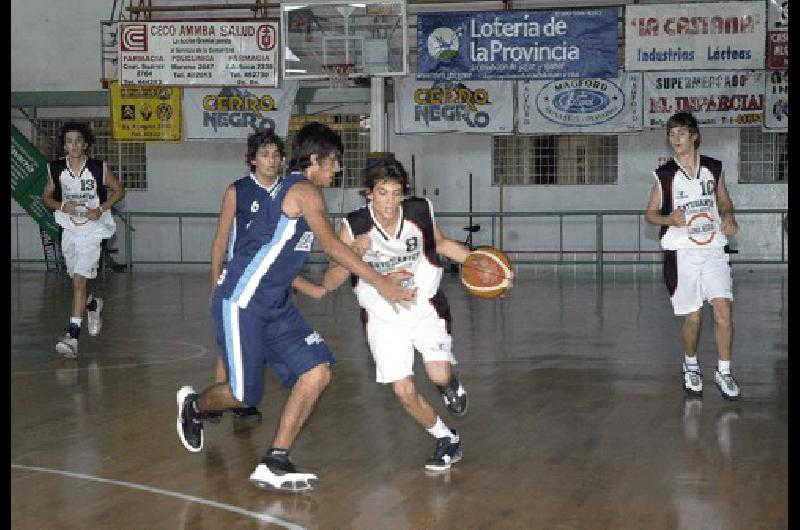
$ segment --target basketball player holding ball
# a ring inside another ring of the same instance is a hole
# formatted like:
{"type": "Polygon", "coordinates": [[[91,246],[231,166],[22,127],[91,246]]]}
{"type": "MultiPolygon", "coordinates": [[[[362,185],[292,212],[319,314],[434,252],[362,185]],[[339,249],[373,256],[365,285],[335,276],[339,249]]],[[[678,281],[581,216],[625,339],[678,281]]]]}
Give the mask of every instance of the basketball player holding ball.
{"type": "Polygon", "coordinates": [[[729,259],[723,248],[727,245],[727,237],[737,233],[738,227],[734,215],[734,205],[726,189],[721,162],[710,157],[699,155],[698,149],[701,141],[697,121],[690,113],[674,114],[667,122],[667,137],[675,157],[654,171],[655,180],[644,217],[649,223],[660,225],[661,245],[665,252],[664,275],[675,315],[685,316],[682,333],[685,350],[683,368],[684,390],[688,395],[702,396],[703,380],[696,354],[702,322],[703,301],[708,300],[713,308],[718,360],[714,381],[724,399],[735,400],[740,397],[740,389],[730,370],[733,336],[733,328],[731,316],[732,297],[732,281],[729,259]]]}
{"type": "MultiPolygon", "coordinates": [[[[452,352],[451,317],[447,299],[439,287],[442,271],[438,253],[462,264],[471,253],[467,247],[443,236],[435,222],[433,209],[429,201],[423,198],[405,198],[409,190],[407,173],[391,153],[370,153],[364,175],[368,206],[349,213],[342,225],[339,237],[378,272],[404,277],[408,285],[418,288],[417,300],[396,310],[378,295],[374,288],[357,277],[353,278],[354,291],[362,308],[361,313],[370,349],[376,364],[376,379],[378,383],[390,384],[407,413],[436,439],[435,453],[426,461],[425,468],[430,471],[445,471],[462,458],[460,439],[456,431],[449,428],[414,386],[412,369],[415,349],[421,352],[429,379],[437,386],[450,413],[459,418],[467,413],[467,393],[451,368],[456,362],[452,352]]],[[[347,279],[348,271],[333,262],[323,278],[323,286],[330,291],[335,290],[347,279]]]]}

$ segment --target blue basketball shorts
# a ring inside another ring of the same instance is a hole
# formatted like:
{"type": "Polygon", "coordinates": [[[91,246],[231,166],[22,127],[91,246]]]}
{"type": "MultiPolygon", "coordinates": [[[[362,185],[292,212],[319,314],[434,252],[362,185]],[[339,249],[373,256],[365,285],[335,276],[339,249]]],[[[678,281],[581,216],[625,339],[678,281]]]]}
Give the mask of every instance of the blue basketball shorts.
{"type": "Polygon", "coordinates": [[[264,373],[264,363],[268,364],[286,387],[291,388],[301,375],[321,364],[333,365],[335,361],[333,354],[318,332],[314,331],[291,302],[278,309],[267,311],[250,307],[243,309],[219,295],[214,295],[212,305],[212,313],[218,345],[225,361],[230,386],[233,397],[249,406],[256,406],[260,401],[263,393],[264,373]]]}

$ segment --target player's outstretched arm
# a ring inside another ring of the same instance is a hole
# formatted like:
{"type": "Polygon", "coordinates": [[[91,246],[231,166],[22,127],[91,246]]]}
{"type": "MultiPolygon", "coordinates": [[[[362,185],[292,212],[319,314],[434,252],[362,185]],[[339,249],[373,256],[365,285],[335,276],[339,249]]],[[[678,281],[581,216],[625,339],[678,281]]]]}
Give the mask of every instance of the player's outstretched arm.
{"type": "Polygon", "coordinates": [[[346,269],[372,284],[387,301],[392,302],[410,301],[415,298],[416,290],[408,289],[399,285],[399,280],[393,280],[385,277],[377,272],[365,262],[336,236],[330,224],[325,207],[324,199],[318,188],[309,182],[301,182],[296,184],[288,191],[283,204],[283,211],[290,217],[303,216],[328,256],[346,269]]]}
{"type": "MultiPolygon", "coordinates": [[[[346,280],[350,273],[346,268],[331,260],[331,261],[323,277],[322,286],[329,292],[338,289],[346,280]]],[[[362,249],[353,239],[344,222],[342,224],[339,236],[341,241],[349,246],[358,255],[362,257],[367,248],[362,249]]]]}
{"type": "Polygon", "coordinates": [[[292,287],[302,293],[317,300],[322,299],[327,293],[327,289],[323,286],[313,282],[303,277],[297,276],[292,282],[292,287]]]}
{"type": "Polygon", "coordinates": [[[451,239],[446,238],[441,232],[436,224],[434,227],[434,236],[436,244],[436,252],[458,263],[463,263],[472,252],[464,245],[451,239]]]}

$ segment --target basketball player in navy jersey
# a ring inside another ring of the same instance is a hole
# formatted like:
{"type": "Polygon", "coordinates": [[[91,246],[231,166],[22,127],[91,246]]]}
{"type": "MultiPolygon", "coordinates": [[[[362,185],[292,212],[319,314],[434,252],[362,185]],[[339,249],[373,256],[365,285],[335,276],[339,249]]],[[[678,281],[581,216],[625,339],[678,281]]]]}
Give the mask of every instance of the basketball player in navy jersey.
{"type": "MultiPolygon", "coordinates": [[[[372,286],[354,276],[354,291],[362,308],[362,317],[368,341],[376,366],[376,382],[392,385],[395,394],[409,415],[437,440],[434,454],[426,461],[425,468],[431,471],[444,471],[462,458],[460,438],[456,431],[449,428],[415,387],[413,380],[414,350],[421,352],[429,379],[437,386],[449,411],[458,418],[467,412],[467,393],[451,368],[457,362],[452,352],[451,317],[447,299],[439,287],[442,271],[439,253],[461,264],[471,253],[467,247],[443,236],[435,222],[433,208],[427,199],[407,197],[409,189],[407,173],[391,153],[373,153],[364,174],[368,205],[349,214],[343,222],[340,234],[341,240],[355,249],[370,266],[381,272],[397,275],[418,289],[417,301],[397,311],[381,298],[372,286]]],[[[334,263],[325,273],[322,285],[329,290],[337,289],[346,279],[350,272],[334,263]]]]}
{"type": "Polygon", "coordinates": [[[72,279],[73,289],[72,311],[66,335],[57,342],[56,351],[68,358],[76,358],[78,354],[78,338],[81,330],[83,311],[87,310],[87,328],[91,336],[98,335],[102,327],[100,313],[103,307],[103,299],[92,294],[87,297],[87,281],[96,278],[103,240],[112,236],[117,228],[110,209],[125,196],[125,188],[103,161],[86,156],[87,150],[94,142],[94,134],[87,124],[76,122],[68,122],[62,127],[59,134],[60,145],[64,147],[67,156],[48,163],[49,177],[44,189],[43,198],[45,205],[55,211],[55,219],[62,229],[61,247],[68,273],[72,279]]]}
{"type": "MultiPolygon", "coordinates": [[[[213,294],[220,276],[226,255],[229,261],[232,257],[237,241],[244,236],[250,223],[262,205],[269,201],[269,194],[282,165],[285,156],[283,141],[271,131],[260,131],[249,135],[246,162],[250,168],[250,174],[237,180],[228,187],[224,195],[217,227],[211,250],[211,290],[213,294]],[[261,164],[254,164],[255,160],[261,160],[261,164]]],[[[306,294],[318,299],[325,295],[325,289],[298,276],[292,283],[293,287],[306,294]]],[[[261,421],[261,414],[256,406],[231,409],[234,417],[249,421],[261,421]]],[[[223,357],[219,355],[216,362],[215,383],[227,383],[227,374],[223,357]]],[[[207,419],[213,421],[215,415],[208,415],[207,419]]]]}
{"type": "Polygon", "coordinates": [[[714,380],[723,398],[734,401],[740,397],[740,388],[730,369],[733,342],[732,305],[732,281],[729,258],[724,249],[727,244],[727,236],[732,236],[739,230],[734,215],[734,206],[726,187],[721,162],[710,157],[700,155],[698,151],[701,139],[696,119],[690,113],[676,113],[667,122],[667,138],[675,154],[673,159],[656,169],[654,173],[655,180],[644,217],[648,222],[661,226],[660,236],[665,255],[664,276],[675,314],[684,316],[682,333],[685,352],[683,366],[684,389],[689,395],[702,396],[703,378],[696,356],[700,334],[704,301],[708,300],[713,308],[718,361],[714,380]]]}
{"type": "MultiPolygon", "coordinates": [[[[232,257],[218,280],[212,302],[212,313],[219,347],[224,353],[228,375],[227,382],[214,384],[198,395],[191,386],[183,386],[177,393],[178,414],[177,427],[180,440],[189,451],[198,452],[203,448],[203,418],[206,413],[257,405],[263,390],[263,363],[267,363],[291,392],[284,406],[271,447],[251,475],[249,480],[257,487],[293,491],[313,490],[318,480],[315,474],[298,472],[288,455],[291,446],[330,380],[333,355],[319,333],[313,330],[292,304],[290,286],[307,259],[315,236],[328,256],[376,287],[383,297],[393,303],[414,301],[415,290],[401,286],[399,281],[380,274],[366,264],[347,246],[337,238],[330,225],[323,196],[319,188],[329,186],[335,173],[339,171],[343,148],[340,136],[323,124],[309,123],[294,137],[289,176],[269,182],[269,200],[261,204],[242,236],[237,237],[232,257]]],[[[260,148],[251,162],[258,168],[269,163],[270,152],[260,148]]]]}

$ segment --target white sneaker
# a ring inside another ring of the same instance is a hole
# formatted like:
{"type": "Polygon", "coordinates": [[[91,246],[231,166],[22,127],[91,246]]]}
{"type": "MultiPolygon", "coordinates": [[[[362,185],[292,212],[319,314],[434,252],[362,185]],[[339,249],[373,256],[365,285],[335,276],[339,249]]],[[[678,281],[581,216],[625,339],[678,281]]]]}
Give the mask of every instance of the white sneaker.
{"type": "Polygon", "coordinates": [[[66,358],[73,359],[77,358],[78,350],[78,339],[73,337],[68,333],[58,341],[55,348],[57,353],[61,354],[66,358]]]}
{"type": "Polygon", "coordinates": [[[686,363],[683,363],[683,374],[684,380],[683,385],[684,389],[688,394],[700,396],[703,390],[703,377],[698,367],[697,369],[689,369],[686,363]]]}
{"type": "Polygon", "coordinates": [[[740,396],[740,389],[738,384],[730,373],[722,373],[717,369],[715,372],[715,382],[723,398],[730,400],[737,400],[740,396]]]}
{"type": "Polygon", "coordinates": [[[262,489],[270,489],[294,492],[300,492],[313,490],[318,486],[319,480],[316,474],[298,472],[292,462],[288,459],[288,455],[274,456],[268,455],[259,463],[248,479],[255,486],[262,489]]]}
{"type": "MultiPolygon", "coordinates": [[[[90,336],[97,336],[100,332],[102,328],[102,320],[100,316],[103,306],[103,301],[99,298],[95,298],[97,305],[96,311],[87,311],[87,329],[90,336]]],[[[87,306],[91,301],[93,295],[89,295],[87,299],[87,306]]]]}

